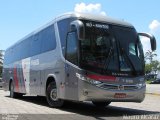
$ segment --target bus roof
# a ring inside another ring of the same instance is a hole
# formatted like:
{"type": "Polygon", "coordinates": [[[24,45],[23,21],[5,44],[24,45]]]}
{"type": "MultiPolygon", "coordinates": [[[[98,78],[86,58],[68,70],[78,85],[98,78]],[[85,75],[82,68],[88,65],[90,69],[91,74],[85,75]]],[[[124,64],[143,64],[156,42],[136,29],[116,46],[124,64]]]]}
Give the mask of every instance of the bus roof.
{"type": "Polygon", "coordinates": [[[94,14],[86,13],[68,12],[70,13],[65,13],[61,15],[60,15],[54,19],[50,22],[46,24],[38,29],[32,32],[21,39],[7,49],[7,50],[12,48],[13,46],[17,45],[25,39],[35,34],[45,28],[49,26],[50,25],[54,24],[54,23],[67,18],[74,18],[83,19],[96,21],[112,24],[126,27],[130,27],[133,28],[133,25],[122,20],[119,20],[111,18],[107,16],[94,14]]]}
{"type": "Polygon", "coordinates": [[[69,12],[71,13],[67,13],[63,14],[56,18],[56,21],[58,21],[69,17],[73,17],[81,19],[91,20],[96,21],[108,23],[122,26],[129,27],[133,27],[133,25],[127,22],[126,22],[123,20],[114,19],[110,17],[103,15],[93,14],[87,13],[83,13],[69,12]]]}

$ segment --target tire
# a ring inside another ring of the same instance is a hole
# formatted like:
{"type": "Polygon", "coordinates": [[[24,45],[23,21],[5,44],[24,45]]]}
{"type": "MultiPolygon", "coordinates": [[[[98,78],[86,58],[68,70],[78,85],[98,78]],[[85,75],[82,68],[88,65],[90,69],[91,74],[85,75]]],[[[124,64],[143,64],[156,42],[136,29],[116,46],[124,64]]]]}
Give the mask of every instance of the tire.
{"type": "Polygon", "coordinates": [[[47,85],[46,94],[46,98],[48,103],[50,107],[58,108],[63,106],[64,102],[63,100],[57,98],[57,90],[56,83],[54,82],[50,82],[48,86],[47,85]]]}
{"type": "Polygon", "coordinates": [[[19,98],[23,96],[23,94],[14,92],[14,85],[13,81],[11,81],[10,86],[10,97],[13,98],[19,98]]]}
{"type": "Polygon", "coordinates": [[[10,86],[10,96],[11,98],[15,98],[16,97],[16,93],[14,91],[14,85],[13,81],[11,81],[10,86]]]}
{"type": "Polygon", "coordinates": [[[108,106],[111,102],[107,101],[92,101],[93,104],[98,107],[104,107],[108,106]]]}

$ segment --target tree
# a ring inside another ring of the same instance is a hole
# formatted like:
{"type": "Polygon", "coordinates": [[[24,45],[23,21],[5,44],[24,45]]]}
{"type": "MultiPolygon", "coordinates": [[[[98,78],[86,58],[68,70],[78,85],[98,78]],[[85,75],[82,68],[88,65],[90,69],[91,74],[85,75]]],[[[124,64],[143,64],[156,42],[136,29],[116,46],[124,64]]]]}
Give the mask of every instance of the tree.
{"type": "Polygon", "coordinates": [[[160,62],[156,60],[154,61],[150,62],[152,63],[146,64],[145,65],[145,75],[147,76],[145,76],[147,80],[156,79],[157,77],[157,71],[160,71],[160,62]]]}
{"type": "Polygon", "coordinates": [[[151,67],[152,71],[156,72],[155,73],[160,70],[160,62],[156,60],[151,62],[151,67]]]}
{"type": "Polygon", "coordinates": [[[150,64],[153,60],[153,56],[154,57],[158,55],[152,51],[148,50],[145,54],[145,59],[150,61],[150,64]]]}
{"type": "Polygon", "coordinates": [[[145,64],[145,73],[147,74],[151,72],[152,70],[151,64],[145,64]]]}

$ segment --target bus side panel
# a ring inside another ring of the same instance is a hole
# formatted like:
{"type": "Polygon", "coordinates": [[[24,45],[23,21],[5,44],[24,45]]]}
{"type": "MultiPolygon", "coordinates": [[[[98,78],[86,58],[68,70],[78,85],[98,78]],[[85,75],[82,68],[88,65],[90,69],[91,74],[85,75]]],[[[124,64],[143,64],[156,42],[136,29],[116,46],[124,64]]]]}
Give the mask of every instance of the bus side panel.
{"type": "Polygon", "coordinates": [[[26,94],[30,94],[30,58],[25,58],[27,59],[23,59],[22,62],[22,64],[23,75],[24,83],[26,84],[23,85],[25,89],[26,94]]]}
{"type": "Polygon", "coordinates": [[[20,93],[26,93],[25,82],[23,71],[22,63],[22,59],[21,61],[16,62],[14,65],[12,70],[13,76],[11,76],[13,79],[14,84],[15,88],[14,91],[20,93]]]}
{"type": "Polygon", "coordinates": [[[11,65],[5,65],[4,63],[3,68],[3,74],[2,78],[3,82],[3,88],[5,91],[9,91],[9,82],[11,78],[10,79],[11,71],[11,65]]]}
{"type": "Polygon", "coordinates": [[[40,59],[39,55],[37,55],[31,58],[30,73],[30,94],[32,95],[36,95],[40,94],[40,86],[39,88],[41,81],[40,77],[41,71],[40,67],[41,63],[40,65],[40,59]]]}
{"type": "Polygon", "coordinates": [[[47,80],[49,77],[53,77],[55,80],[57,85],[58,91],[59,93],[59,86],[62,81],[63,81],[64,77],[62,74],[63,74],[63,70],[61,70],[65,68],[64,67],[62,60],[61,60],[59,51],[56,47],[56,49],[45,53],[41,55],[39,60],[40,62],[41,76],[40,74],[41,78],[40,76],[41,80],[40,91],[42,92],[39,94],[45,96],[46,88],[47,87],[46,84],[47,80]],[[62,78],[62,79],[60,78],[61,76],[62,78]]]}
{"type": "Polygon", "coordinates": [[[20,93],[26,93],[25,87],[25,83],[23,75],[22,64],[20,61],[18,62],[17,62],[13,64],[8,65],[4,65],[3,72],[4,70],[3,75],[3,82],[4,80],[3,88],[4,90],[9,91],[10,84],[11,80],[13,82],[15,87],[14,91],[20,93]]]}
{"type": "Polygon", "coordinates": [[[78,100],[78,78],[76,76],[76,72],[77,74],[78,70],[75,65],[72,64],[67,61],[66,62],[66,63],[65,67],[66,65],[65,70],[66,74],[65,77],[66,75],[65,80],[66,85],[65,83],[66,90],[66,94],[65,92],[66,95],[66,98],[69,100],[78,100]]]}

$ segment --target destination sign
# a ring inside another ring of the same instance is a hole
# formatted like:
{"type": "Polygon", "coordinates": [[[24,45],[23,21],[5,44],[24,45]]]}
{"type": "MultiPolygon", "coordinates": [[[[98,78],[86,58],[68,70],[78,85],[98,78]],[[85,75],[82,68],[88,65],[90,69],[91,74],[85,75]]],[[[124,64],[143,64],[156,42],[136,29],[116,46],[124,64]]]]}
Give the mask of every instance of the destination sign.
{"type": "Polygon", "coordinates": [[[92,22],[87,22],[86,25],[88,27],[94,27],[104,29],[109,29],[109,25],[96,23],[93,24],[92,22]]]}

